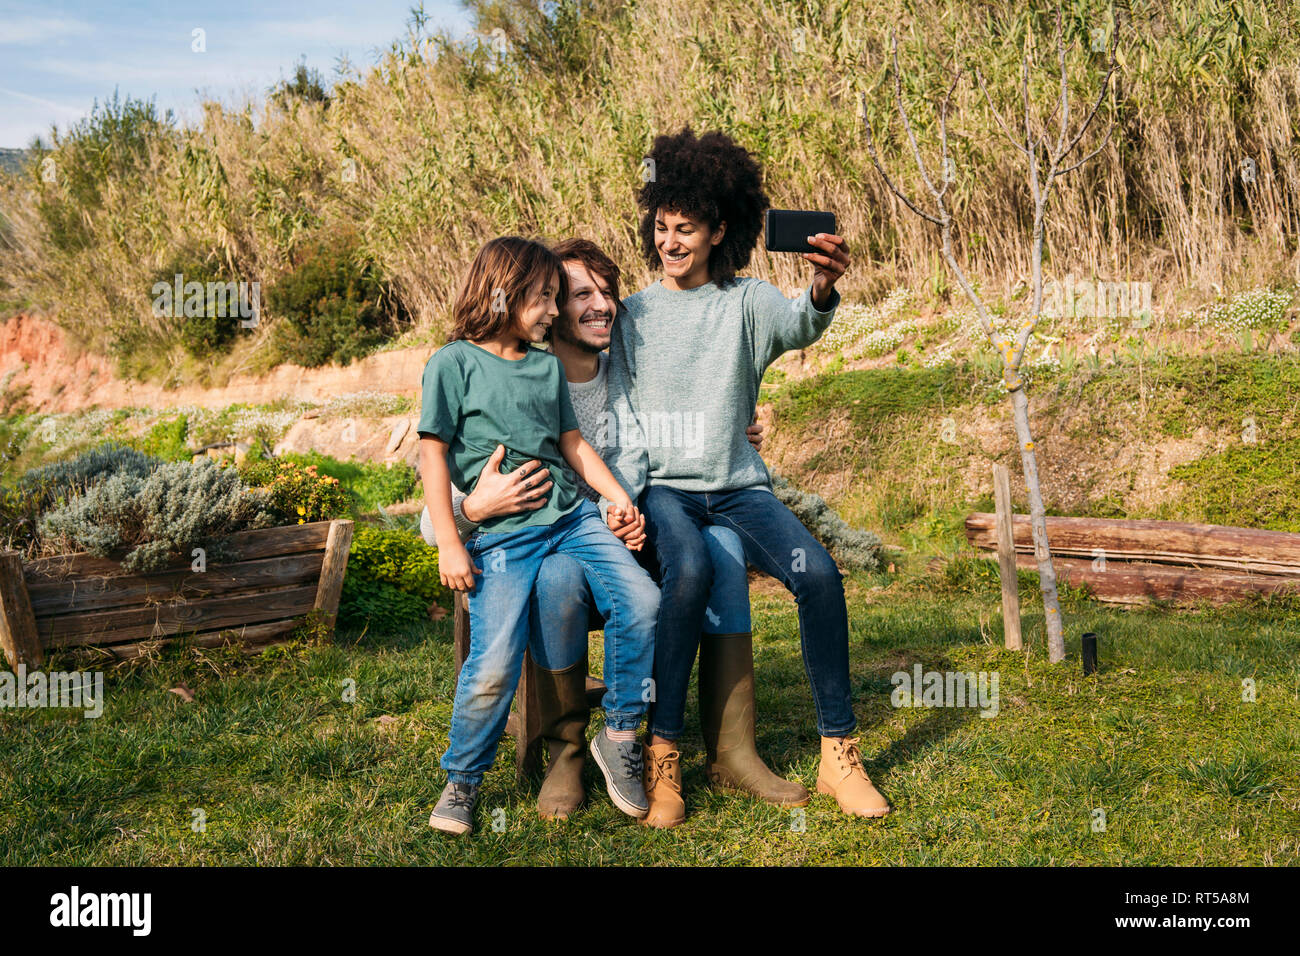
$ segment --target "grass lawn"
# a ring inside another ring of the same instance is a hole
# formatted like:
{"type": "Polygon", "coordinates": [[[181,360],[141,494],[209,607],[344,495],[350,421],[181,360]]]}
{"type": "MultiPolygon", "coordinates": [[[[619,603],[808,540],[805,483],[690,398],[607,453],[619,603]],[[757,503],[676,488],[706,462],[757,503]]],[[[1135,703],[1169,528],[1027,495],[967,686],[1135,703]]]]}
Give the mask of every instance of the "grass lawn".
{"type": "MultiPolygon", "coordinates": [[[[1029,588],[1023,591],[1027,653],[1002,651],[997,595],[991,587],[856,575],[848,579],[852,674],[866,768],[895,809],[882,821],[855,820],[842,815],[829,797],[816,796],[803,815],[705,788],[698,723],[690,712],[683,758],[689,821],[674,831],[648,832],[613,808],[588,760],[589,805],[566,824],[545,824],[535,814],[536,781],[516,788],[509,737],[484,785],[476,835],[458,840],[432,832],[426,822],[444,780],[436,762],[445,746],[451,706],[453,660],[448,619],[405,634],[340,632],[329,645],[288,645],[255,657],[188,649],[107,672],[104,717],[87,721],[79,711],[11,710],[0,714],[0,865],[270,864],[1291,864],[1300,862],[1300,632],[1296,610],[1266,606],[1215,611],[1120,610],[1073,598],[1065,606],[1070,659],[1055,667],[1046,664],[1041,613],[1029,588]],[[928,670],[998,671],[999,713],[984,719],[976,709],[892,707],[890,675],[918,663],[928,670]],[[1087,629],[1101,634],[1102,673],[1084,679],[1078,664],[1078,635],[1087,629]],[[167,691],[182,682],[196,694],[192,704],[167,691]],[[1243,678],[1254,678],[1257,700],[1243,702],[1243,678]],[[343,700],[348,681],[355,681],[355,704],[343,700]],[[202,833],[192,826],[200,809],[207,824],[202,833]]],[[[753,595],[761,750],[778,772],[814,786],[818,741],[799,651],[794,603],[785,593],[762,585],[753,595]]]]}

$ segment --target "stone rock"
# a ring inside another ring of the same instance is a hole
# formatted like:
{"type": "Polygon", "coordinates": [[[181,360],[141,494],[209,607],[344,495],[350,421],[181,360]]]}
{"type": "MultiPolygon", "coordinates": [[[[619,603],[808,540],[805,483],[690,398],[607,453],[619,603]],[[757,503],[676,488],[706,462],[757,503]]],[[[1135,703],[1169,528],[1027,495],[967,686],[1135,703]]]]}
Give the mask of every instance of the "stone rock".
{"type": "MultiPolygon", "coordinates": [[[[345,461],[352,459],[374,462],[386,461],[385,451],[392,433],[399,422],[407,420],[405,416],[386,416],[378,419],[351,418],[347,419],[324,418],[302,419],[294,423],[274,448],[274,453],[278,455],[288,452],[304,453],[312,450],[345,461]]],[[[409,430],[399,445],[399,455],[402,448],[415,434],[409,430]]]]}
{"type": "Polygon", "coordinates": [[[410,423],[409,419],[403,418],[392,429],[385,451],[385,455],[392,455],[397,452],[410,428],[410,423]]]}

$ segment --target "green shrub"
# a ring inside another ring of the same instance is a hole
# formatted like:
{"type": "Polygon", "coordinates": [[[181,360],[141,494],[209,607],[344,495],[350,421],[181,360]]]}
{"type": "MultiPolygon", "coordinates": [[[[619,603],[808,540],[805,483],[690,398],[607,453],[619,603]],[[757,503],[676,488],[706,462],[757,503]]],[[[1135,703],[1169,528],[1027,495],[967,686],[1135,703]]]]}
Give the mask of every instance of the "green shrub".
{"type": "Polygon", "coordinates": [[[94,104],[90,115],[77,122],[60,138],[56,136],[53,151],[38,142],[27,168],[38,190],[37,211],[42,222],[45,241],[62,253],[73,253],[90,247],[97,241],[100,215],[112,190],[130,190],[150,165],[151,144],[165,142],[175,135],[174,117],[170,110],[160,117],[153,103],[128,97],[123,102],[115,91],[111,99],[94,104]],[[57,175],[48,183],[40,174],[44,159],[55,157],[57,175]]]}
{"type": "Polygon", "coordinates": [[[837,563],[852,570],[877,570],[880,565],[881,540],[872,532],[851,527],[817,495],[800,491],[778,475],[772,473],[773,490],[780,501],[788,507],[831,554],[837,563]]]}
{"type": "Polygon", "coordinates": [[[388,583],[354,577],[350,568],[341,592],[339,618],[340,623],[352,626],[367,624],[379,633],[389,633],[407,628],[427,618],[429,603],[420,597],[388,583]]]}
{"type": "Polygon", "coordinates": [[[275,525],[264,490],[246,488],[232,469],[222,468],[210,460],[162,464],[143,478],[133,474],[116,474],[91,486],[87,491],[42,517],[38,530],[47,545],[61,551],[84,550],[105,558],[126,550],[121,566],[131,572],[158,570],[179,558],[189,558],[194,548],[204,548],[209,562],[237,561],[239,556],[228,549],[223,539],[232,533],[275,525]]]}
{"type": "Polygon", "coordinates": [[[213,254],[203,256],[189,254],[179,256],[154,275],[154,283],[165,283],[170,290],[166,301],[170,301],[171,322],[178,331],[181,345],[192,357],[206,359],[228,351],[240,327],[240,300],[238,294],[231,296],[228,292],[237,290],[239,280],[224,273],[213,254]],[[196,310],[187,306],[188,295],[184,288],[193,282],[203,286],[202,311],[197,314],[188,314],[196,310]],[[223,304],[217,296],[207,294],[211,284],[221,284],[227,288],[223,304]],[[174,288],[177,275],[182,283],[183,297],[177,302],[174,288]]]}
{"type": "Polygon", "coordinates": [[[312,368],[332,362],[346,364],[376,348],[384,339],[390,301],[397,312],[401,309],[371,262],[358,261],[354,239],[344,236],[321,241],[307,249],[293,269],[267,290],[267,308],[281,319],[275,326],[275,344],[284,360],[312,368]]]}
{"type": "Polygon", "coordinates": [[[37,489],[20,487],[16,488],[2,487],[0,491],[0,544],[7,550],[16,550],[31,553],[39,539],[37,528],[43,504],[43,494],[37,489]]]}
{"type": "Polygon", "coordinates": [[[407,500],[415,496],[418,485],[418,478],[414,469],[403,462],[396,462],[390,467],[376,463],[364,463],[361,474],[349,487],[361,507],[369,510],[407,500]]]}
{"type": "Polygon", "coordinates": [[[304,453],[287,452],[281,457],[305,467],[313,467],[320,473],[336,478],[351,499],[355,514],[376,511],[378,507],[407,500],[415,495],[418,481],[415,470],[403,462],[390,465],[360,461],[342,461],[315,451],[304,453]]]}
{"type": "Polygon", "coordinates": [[[187,461],[191,459],[192,453],[187,443],[189,428],[187,416],[181,415],[175,418],[159,422],[153,425],[140,442],[141,450],[146,454],[162,461],[187,461]]]}
{"type": "Polygon", "coordinates": [[[318,474],[315,465],[300,467],[296,461],[271,458],[255,458],[247,460],[237,468],[240,478],[246,485],[265,489],[268,496],[268,507],[275,518],[277,524],[298,524],[344,517],[350,513],[351,498],[334,477],[318,474]]]}
{"type": "Polygon", "coordinates": [[[354,532],[340,603],[339,620],[349,623],[370,622],[371,626],[384,630],[399,629],[426,618],[429,606],[435,603],[450,610],[452,594],[440,583],[437,551],[426,544],[417,534],[358,525],[354,532]]]}
{"type": "Polygon", "coordinates": [[[293,102],[318,103],[328,107],[332,98],[325,87],[323,77],[317,69],[307,67],[305,62],[301,61],[296,65],[292,79],[283,79],[269,90],[269,99],[283,110],[288,110],[293,102]]]}

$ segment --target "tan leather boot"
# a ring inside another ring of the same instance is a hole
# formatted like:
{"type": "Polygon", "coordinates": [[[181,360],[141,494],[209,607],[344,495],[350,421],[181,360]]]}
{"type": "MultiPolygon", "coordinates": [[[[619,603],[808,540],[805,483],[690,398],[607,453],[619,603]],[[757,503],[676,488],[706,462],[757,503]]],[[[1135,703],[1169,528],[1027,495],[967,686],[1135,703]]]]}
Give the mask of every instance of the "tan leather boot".
{"type": "Polygon", "coordinates": [[[645,744],[644,785],[649,803],[649,811],[639,822],[644,825],[659,828],[675,827],[685,821],[685,805],[681,793],[680,755],[675,744],[652,745],[645,744]]]}
{"type": "Polygon", "coordinates": [[[539,667],[534,670],[541,724],[540,732],[549,753],[549,763],[537,800],[538,814],[546,820],[565,820],[581,806],[584,796],[582,775],[586,745],[586,730],[590,716],[586,693],[587,655],[583,654],[582,658],[570,668],[555,672],[548,671],[539,667]]]}
{"type": "Polygon", "coordinates": [[[699,694],[701,726],[707,753],[704,771],[713,786],[747,793],[778,806],[804,806],[811,800],[808,791],[798,783],[783,779],[771,771],[758,755],[755,744],[755,709],[752,634],[746,633],[702,635],[699,660],[699,694]]]}
{"type": "Polygon", "coordinates": [[[845,813],[867,817],[883,817],[891,810],[886,800],[873,785],[862,766],[857,739],[850,737],[822,737],[822,750],[817,782],[818,792],[833,796],[845,813]]]}

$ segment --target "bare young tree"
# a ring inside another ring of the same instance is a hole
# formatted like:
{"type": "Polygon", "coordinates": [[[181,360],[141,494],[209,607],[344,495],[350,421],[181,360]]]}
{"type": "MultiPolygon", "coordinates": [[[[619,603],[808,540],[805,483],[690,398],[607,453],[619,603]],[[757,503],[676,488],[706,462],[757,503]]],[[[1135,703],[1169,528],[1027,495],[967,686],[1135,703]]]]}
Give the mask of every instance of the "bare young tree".
{"type": "Polygon", "coordinates": [[[1070,106],[1062,14],[1059,3],[1056,8],[1056,33],[1060,87],[1059,100],[1044,123],[1034,123],[1029,86],[1031,54],[1027,43],[1022,62],[1023,135],[1010,127],[993,104],[982,74],[976,66],[974,76],[1005,138],[1027,159],[1029,185],[1033,203],[1032,236],[1032,308],[1012,342],[998,336],[984,303],[952,253],[953,218],[944,198],[956,176],[949,152],[947,129],[948,110],[962,73],[954,66],[952,80],[938,110],[938,119],[942,174],[937,183],[924,159],[903,101],[896,37],[891,29],[890,41],[896,106],[920,176],[934,203],[934,211],[927,210],[907,196],[889,176],[880,161],[869,121],[865,93],[859,98],[870,159],[894,195],[918,216],[939,228],[944,259],[974,307],[987,337],[1003,359],[1003,381],[1009,394],[1028,495],[1035,553],[1046,616],[1049,660],[1055,664],[1066,656],[1056,578],[1047,536],[1044,507],[1023,381],[1019,375],[1024,353],[1041,316],[1043,296],[1042,253],[1046,205],[1055,180],[1087,163],[1105,148],[1114,130],[1113,120],[1098,148],[1071,163],[1070,159],[1099,112],[1116,67],[1117,23],[1108,47],[1109,64],[1098,95],[1075,132],[1070,131],[1070,106]],[[1054,137],[1047,130],[1055,118],[1058,127],[1054,137]]]}

